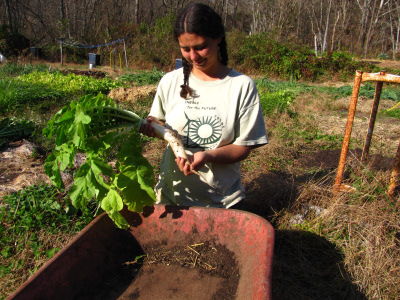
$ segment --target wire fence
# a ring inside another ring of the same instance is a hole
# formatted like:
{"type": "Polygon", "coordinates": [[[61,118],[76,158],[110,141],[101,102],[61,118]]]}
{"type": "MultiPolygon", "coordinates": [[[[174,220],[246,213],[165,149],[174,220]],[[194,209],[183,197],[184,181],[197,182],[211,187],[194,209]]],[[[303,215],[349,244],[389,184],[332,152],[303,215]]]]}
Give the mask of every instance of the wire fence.
{"type": "Polygon", "coordinates": [[[89,49],[92,48],[98,48],[107,46],[118,43],[127,39],[128,38],[124,37],[119,39],[108,43],[92,45],[76,43],[70,40],[58,39],[59,42],[65,45],[72,47],[89,49]]]}

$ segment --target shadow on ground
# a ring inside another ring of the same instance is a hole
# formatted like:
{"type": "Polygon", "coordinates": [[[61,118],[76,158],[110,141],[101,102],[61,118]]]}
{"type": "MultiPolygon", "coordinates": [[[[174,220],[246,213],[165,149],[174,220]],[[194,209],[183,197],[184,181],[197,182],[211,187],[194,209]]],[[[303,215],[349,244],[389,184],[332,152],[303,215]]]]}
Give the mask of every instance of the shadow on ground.
{"type": "Polygon", "coordinates": [[[334,245],[323,238],[311,233],[303,231],[287,231],[277,230],[275,237],[274,259],[272,281],[272,292],[274,300],[286,299],[367,299],[362,293],[358,291],[357,286],[353,284],[343,265],[343,257],[340,251],[337,250],[334,245]]]}
{"type": "MultiPolygon", "coordinates": [[[[273,299],[305,299],[309,300],[330,299],[367,299],[351,281],[350,277],[343,265],[344,258],[341,252],[332,243],[321,237],[308,231],[294,230],[275,230],[275,236],[274,259],[272,281],[273,299]]],[[[279,218],[279,213],[292,205],[299,193],[299,182],[294,182],[288,174],[265,174],[248,184],[248,197],[242,209],[260,215],[274,224],[275,218],[279,218]]]]}

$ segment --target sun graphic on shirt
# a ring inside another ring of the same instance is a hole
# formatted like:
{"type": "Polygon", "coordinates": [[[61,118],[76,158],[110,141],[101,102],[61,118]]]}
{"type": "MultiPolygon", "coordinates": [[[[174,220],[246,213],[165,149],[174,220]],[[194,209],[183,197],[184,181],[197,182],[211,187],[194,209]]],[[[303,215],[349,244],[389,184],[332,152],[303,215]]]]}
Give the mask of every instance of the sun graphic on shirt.
{"type": "Polygon", "coordinates": [[[202,146],[209,145],[215,143],[219,141],[221,136],[222,130],[221,122],[217,118],[209,117],[203,117],[196,120],[191,121],[188,130],[188,136],[193,143],[202,146]]]}

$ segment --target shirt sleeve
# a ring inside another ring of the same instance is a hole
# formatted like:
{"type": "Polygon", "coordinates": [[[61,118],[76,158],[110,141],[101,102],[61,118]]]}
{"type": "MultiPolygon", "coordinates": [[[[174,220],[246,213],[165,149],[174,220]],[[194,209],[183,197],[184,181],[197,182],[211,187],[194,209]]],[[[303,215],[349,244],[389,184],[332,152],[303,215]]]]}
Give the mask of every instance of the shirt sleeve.
{"type": "Polygon", "coordinates": [[[247,84],[244,84],[241,96],[237,119],[235,126],[235,139],[232,144],[246,146],[260,146],[268,143],[266,128],[260,102],[259,94],[254,81],[249,78],[247,84]]]}
{"type": "Polygon", "coordinates": [[[166,115],[165,108],[165,104],[167,91],[164,89],[169,85],[165,82],[169,81],[168,76],[165,75],[160,81],[157,90],[155,97],[153,101],[149,116],[153,116],[162,121],[165,121],[165,113],[166,115]]]}

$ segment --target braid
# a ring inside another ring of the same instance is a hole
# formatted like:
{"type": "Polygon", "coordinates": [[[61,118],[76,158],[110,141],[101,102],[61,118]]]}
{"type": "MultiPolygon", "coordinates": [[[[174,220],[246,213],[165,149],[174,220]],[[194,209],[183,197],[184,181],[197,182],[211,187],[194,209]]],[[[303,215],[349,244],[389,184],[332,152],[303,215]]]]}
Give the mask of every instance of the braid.
{"type": "Polygon", "coordinates": [[[184,78],[184,84],[180,86],[181,88],[180,96],[185,99],[186,99],[188,95],[192,96],[193,95],[193,91],[189,86],[189,76],[191,72],[192,68],[192,66],[183,56],[182,59],[183,68],[184,78]]]}
{"type": "Polygon", "coordinates": [[[226,40],[224,35],[221,40],[221,41],[218,46],[219,46],[219,58],[221,62],[223,65],[227,66],[228,62],[228,60],[227,45],[226,40]]]}

